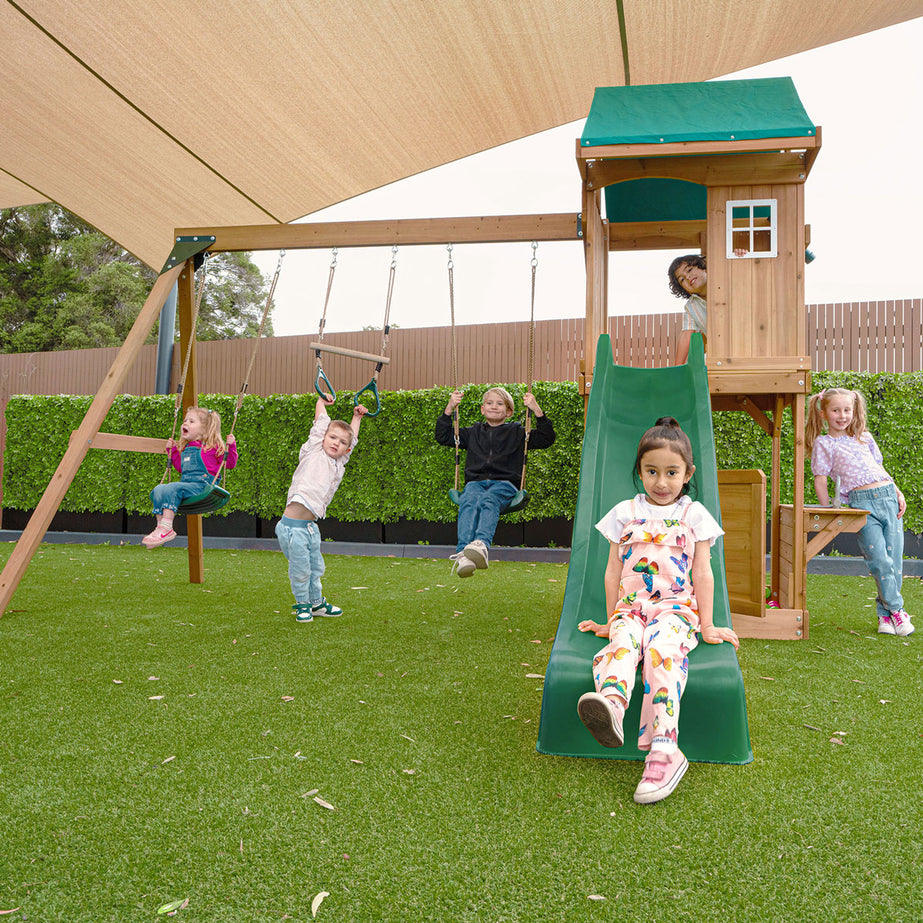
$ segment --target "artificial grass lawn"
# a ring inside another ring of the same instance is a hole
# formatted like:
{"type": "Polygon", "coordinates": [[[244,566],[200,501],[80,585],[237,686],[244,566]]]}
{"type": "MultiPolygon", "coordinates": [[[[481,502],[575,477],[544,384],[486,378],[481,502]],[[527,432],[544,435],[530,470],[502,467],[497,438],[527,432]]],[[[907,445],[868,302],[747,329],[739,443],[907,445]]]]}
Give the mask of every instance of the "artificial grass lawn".
{"type": "MultiPolygon", "coordinates": [[[[741,650],[755,760],[745,767],[693,764],[676,792],[660,804],[642,808],[631,801],[641,763],[540,756],[535,750],[542,680],[556,627],[567,573],[564,565],[499,563],[463,582],[449,576],[448,561],[329,557],[324,592],[347,611],[343,618],[294,623],[284,559],[278,552],[206,552],[206,584],[189,585],[183,550],[42,545],[0,626],[0,910],[21,909],[2,918],[24,922],[166,920],[156,912],[168,900],[190,899],[175,918],[188,921],[310,921],[312,897],[327,890],[316,919],[335,921],[910,921],[922,917],[920,639],[877,636],[869,578],[809,577],[810,639],[805,642],[744,641],[741,650]]],[[[907,610],[923,615],[920,580],[905,580],[907,610]]]]}

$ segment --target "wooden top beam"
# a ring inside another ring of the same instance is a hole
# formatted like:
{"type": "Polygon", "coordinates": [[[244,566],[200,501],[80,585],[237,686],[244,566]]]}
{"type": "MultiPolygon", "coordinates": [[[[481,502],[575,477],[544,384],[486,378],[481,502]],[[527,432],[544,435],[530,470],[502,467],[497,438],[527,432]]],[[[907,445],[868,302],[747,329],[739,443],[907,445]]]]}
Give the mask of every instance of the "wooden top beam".
{"type": "Polygon", "coordinates": [[[807,136],[751,139],[686,141],[680,142],[621,144],[578,147],[578,160],[587,160],[603,158],[662,157],[702,154],[724,154],[765,151],[784,151],[816,149],[820,147],[819,132],[818,128],[818,136],[807,136]]]}
{"type": "Polygon", "coordinates": [[[601,188],[620,181],[647,178],[660,178],[679,179],[708,186],[729,185],[750,185],[766,183],[804,183],[808,173],[807,156],[805,152],[796,151],[743,153],[733,156],[639,157],[612,159],[600,159],[586,165],[586,181],[589,188],[601,188]]]}
{"type": "Polygon", "coordinates": [[[578,241],[582,239],[580,216],[576,213],[555,213],[549,214],[440,218],[237,226],[210,228],[177,228],[176,237],[215,235],[216,241],[208,250],[212,252],[412,245],[538,241],[578,241]]]}

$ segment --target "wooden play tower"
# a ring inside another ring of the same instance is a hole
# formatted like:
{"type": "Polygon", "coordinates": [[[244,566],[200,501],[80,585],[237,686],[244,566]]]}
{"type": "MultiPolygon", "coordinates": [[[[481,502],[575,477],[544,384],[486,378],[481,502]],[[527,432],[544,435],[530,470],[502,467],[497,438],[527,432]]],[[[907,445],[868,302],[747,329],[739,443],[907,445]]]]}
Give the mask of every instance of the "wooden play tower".
{"type": "MultiPolygon", "coordinates": [[[[862,511],[804,509],[805,397],[811,389],[811,366],[807,353],[804,290],[805,253],[809,235],[804,216],[804,185],[821,147],[820,129],[810,121],[789,78],[598,88],[576,154],[582,179],[587,275],[587,319],[585,356],[594,356],[597,338],[608,331],[607,286],[609,252],[626,250],[681,249],[706,255],[708,276],[707,367],[712,409],[745,411],[772,439],[770,586],[775,608],[767,607],[765,597],[765,477],[762,472],[719,472],[729,590],[735,627],[741,635],[791,639],[807,637],[806,561],[840,531],[856,531],[865,521],[862,511]],[[788,407],[794,432],[793,505],[781,504],[783,413],[788,407]]],[[[585,369],[581,389],[591,388],[591,374],[585,369]]]]}

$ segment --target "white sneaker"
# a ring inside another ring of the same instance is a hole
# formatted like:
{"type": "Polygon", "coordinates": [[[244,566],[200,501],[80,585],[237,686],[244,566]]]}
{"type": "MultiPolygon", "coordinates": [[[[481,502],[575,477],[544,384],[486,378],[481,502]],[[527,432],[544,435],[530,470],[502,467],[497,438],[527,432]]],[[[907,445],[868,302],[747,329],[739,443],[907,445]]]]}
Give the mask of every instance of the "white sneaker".
{"type": "Polygon", "coordinates": [[[891,613],[891,620],[894,627],[894,634],[900,636],[906,636],[914,632],[915,628],[908,613],[902,609],[891,613]]]}
{"type": "Polygon", "coordinates": [[[580,697],[577,704],[578,716],[596,740],[603,746],[613,748],[622,747],[624,740],[622,716],[608,699],[603,695],[597,692],[587,692],[580,697]]]}
{"type": "Polygon", "coordinates": [[[479,569],[488,569],[488,547],[482,540],[474,540],[465,547],[463,553],[479,569]]]}
{"type": "Polygon", "coordinates": [[[881,634],[895,635],[896,634],[894,622],[891,615],[885,615],[878,618],[878,633],[881,634]]]}
{"type": "Polygon", "coordinates": [[[460,552],[450,556],[450,560],[454,561],[453,568],[453,572],[457,572],[458,576],[463,578],[471,576],[476,569],[475,563],[466,556],[464,552],[460,552]]]}

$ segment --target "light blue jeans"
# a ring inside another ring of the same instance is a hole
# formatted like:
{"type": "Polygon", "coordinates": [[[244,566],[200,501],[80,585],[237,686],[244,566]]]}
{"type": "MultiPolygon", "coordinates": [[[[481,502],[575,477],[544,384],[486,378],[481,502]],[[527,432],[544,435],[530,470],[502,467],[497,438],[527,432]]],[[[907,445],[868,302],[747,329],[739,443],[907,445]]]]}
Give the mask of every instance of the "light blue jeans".
{"type": "Polygon", "coordinates": [[[317,606],[323,602],[323,593],[320,579],[325,570],[325,564],[320,549],[321,538],[317,523],[283,516],[276,525],[275,532],[281,548],[288,561],[290,584],[296,603],[317,606]]]}
{"type": "Polygon", "coordinates": [[[487,546],[491,545],[499,520],[500,512],[518,492],[517,486],[507,480],[480,480],[467,482],[460,498],[457,531],[457,552],[462,551],[466,545],[475,540],[482,540],[487,546]]]}
{"type": "Polygon", "coordinates": [[[904,534],[901,520],[897,518],[899,509],[896,488],[892,483],[875,488],[849,491],[848,503],[850,507],[869,511],[866,524],[857,535],[860,548],[878,588],[877,603],[878,617],[903,609],[904,603],[901,593],[904,534]]]}

